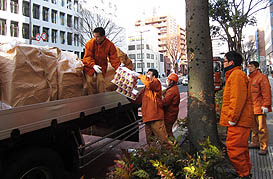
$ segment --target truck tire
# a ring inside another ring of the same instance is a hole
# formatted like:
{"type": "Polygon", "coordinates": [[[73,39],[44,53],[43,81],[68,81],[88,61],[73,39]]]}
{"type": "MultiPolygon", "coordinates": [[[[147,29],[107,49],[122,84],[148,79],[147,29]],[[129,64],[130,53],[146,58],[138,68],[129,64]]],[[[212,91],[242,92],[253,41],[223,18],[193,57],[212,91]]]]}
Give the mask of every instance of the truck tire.
{"type": "Polygon", "coordinates": [[[62,179],[63,177],[64,170],[62,161],[58,154],[54,151],[49,149],[39,148],[32,148],[32,149],[21,151],[20,153],[12,154],[13,156],[8,162],[6,166],[8,167],[5,169],[6,173],[4,179],[62,179]]]}

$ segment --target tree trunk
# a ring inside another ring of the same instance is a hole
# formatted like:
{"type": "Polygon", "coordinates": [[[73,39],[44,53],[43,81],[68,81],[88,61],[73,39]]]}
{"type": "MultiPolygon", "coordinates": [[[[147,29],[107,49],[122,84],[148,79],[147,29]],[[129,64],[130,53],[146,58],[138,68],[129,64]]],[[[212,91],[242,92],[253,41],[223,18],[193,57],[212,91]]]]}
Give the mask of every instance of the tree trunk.
{"type": "Polygon", "coordinates": [[[220,142],[218,135],[216,121],[215,104],[214,95],[213,72],[213,68],[212,47],[211,43],[209,27],[208,8],[208,0],[186,0],[186,30],[187,44],[189,63],[189,75],[188,98],[188,120],[189,136],[190,140],[198,151],[200,148],[200,142],[204,141],[208,136],[213,145],[220,146],[220,142]]]}

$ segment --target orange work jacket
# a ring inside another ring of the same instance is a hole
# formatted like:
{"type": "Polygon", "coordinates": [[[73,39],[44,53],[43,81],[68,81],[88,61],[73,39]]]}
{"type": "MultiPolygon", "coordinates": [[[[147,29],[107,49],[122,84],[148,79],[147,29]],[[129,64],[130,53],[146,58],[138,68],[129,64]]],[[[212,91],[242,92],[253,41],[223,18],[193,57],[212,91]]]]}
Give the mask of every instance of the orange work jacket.
{"type": "Polygon", "coordinates": [[[173,86],[167,89],[165,95],[164,99],[162,100],[163,104],[164,114],[164,120],[174,123],[177,119],[177,117],[179,110],[180,96],[179,89],[178,89],[177,85],[173,85],[173,86]]]}
{"type": "Polygon", "coordinates": [[[220,125],[225,126],[230,126],[228,122],[229,121],[236,123],[236,126],[245,127],[252,127],[254,123],[253,102],[252,104],[251,93],[250,84],[248,80],[248,78],[240,68],[239,66],[233,68],[226,72],[225,76],[226,80],[225,88],[224,88],[222,108],[221,110],[220,125]]]}
{"type": "Polygon", "coordinates": [[[144,75],[139,75],[139,77],[142,82],[145,86],[141,91],[140,94],[135,102],[142,103],[141,110],[142,108],[142,117],[143,123],[150,122],[148,121],[163,120],[164,118],[164,112],[162,106],[162,97],[161,99],[162,93],[161,84],[159,80],[155,78],[152,80],[147,77],[144,75]]]}
{"type": "Polygon", "coordinates": [[[120,66],[120,62],[117,56],[117,52],[115,47],[113,43],[109,40],[107,38],[100,44],[97,43],[93,37],[92,39],[87,42],[85,46],[85,54],[83,58],[84,70],[88,75],[92,76],[95,72],[96,71],[92,68],[95,64],[100,66],[101,68],[102,66],[102,72],[104,76],[106,72],[108,63],[107,57],[109,57],[109,62],[111,63],[112,67],[116,69],[120,66]]]}
{"type": "Polygon", "coordinates": [[[254,106],[254,114],[262,114],[262,112],[261,107],[263,106],[268,108],[270,113],[272,110],[271,106],[272,104],[271,98],[272,100],[271,87],[268,78],[257,70],[256,70],[250,74],[249,77],[251,86],[251,90],[252,98],[254,106]]]}

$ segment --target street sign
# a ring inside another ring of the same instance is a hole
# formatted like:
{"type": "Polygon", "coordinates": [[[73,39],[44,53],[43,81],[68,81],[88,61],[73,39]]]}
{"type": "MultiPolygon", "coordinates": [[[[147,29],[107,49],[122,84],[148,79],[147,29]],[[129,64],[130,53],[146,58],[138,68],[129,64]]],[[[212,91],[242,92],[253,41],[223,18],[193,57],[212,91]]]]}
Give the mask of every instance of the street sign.
{"type": "Polygon", "coordinates": [[[39,41],[41,40],[40,34],[38,32],[35,37],[36,40],[39,41]]]}
{"type": "Polygon", "coordinates": [[[47,37],[47,34],[45,32],[41,34],[42,41],[43,39],[45,41],[47,37]]]}

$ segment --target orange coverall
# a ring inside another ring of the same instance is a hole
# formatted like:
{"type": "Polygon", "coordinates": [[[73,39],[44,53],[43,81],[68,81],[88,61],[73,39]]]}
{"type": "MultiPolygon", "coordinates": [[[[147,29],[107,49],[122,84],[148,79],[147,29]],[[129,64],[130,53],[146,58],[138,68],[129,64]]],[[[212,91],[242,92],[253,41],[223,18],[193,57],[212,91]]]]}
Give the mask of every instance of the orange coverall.
{"type": "Polygon", "coordinates": [[[97,43],[93,37],[92,39],[87,42],[85,48],[85,54],[83,58],[84,70],[87,82],[88,89],[89,89],[88,93],[91,94],[103,92],[105,92],[105,80],[104,80],[108,64],[108,60],[107,57],[109,57],[109,61],[113,68],[117,69],[120,65],[120,61],[117,56],[117,53],[115,45],[109,40],[107,38],[100,44],[97,43]],[[94,65],[99,65],[102,69],[102,74],[96,74],[94,77],[95,71],[93,68],[94,65]]]}
{"type": "Polygon", "coordinates": [[[238,65],[225,73],[226,83],[223,95],[223,101],[220,120],[220,125],[228,127],[227,132],[226,144],[227,150],[228,155],[235,168],[237,172],[241,177],[250,175],[251,166],[248,145],[248,141],[250,130],[253,126],[253,106],[251,98],[251,94],[250,85],[247,77],[238,65]],[[229,125],[228,120],[237,124],[233,126],[229,125]]]}
{"type": "Polygon", "coordinates": [[[251,90],[252,98],[254,106],[254,126],[252,130],[252,138],[251,142],[253,146],[259,146],[261,150],[262,150],[266,151],[268,146],[269,134],[267,127],[266,120],[266,114],[262,114],[261,108],[262,106],[268,108],[269,112],[272,112],[272,107],[271,109],[272,101],[271,87],[268,78],[257,70],[253,71],[249,76],[251,86],[251,90]]]}
{"type": "Polygon", "coordinates": [[[172,131],[172,127],[175,122],[177,119],[178,114],[179,110],[180,96],[179,90],[176,84],[167,89],[164,97],[162,101],[163,101],[164,116],[164,120],[167,132],[169,136],[170,137],[174,137],[172,131]]]}
{"type": "Polygon", "coordinates": [[[147,77],[144,75],[139,75],[140,80],[142,81],[145,86],[145,87],[140,93],[136,100],[137,103],[142,103],[142,119],[144,124],[145,122],[145,130],[147,143],[150,144],[151,140],[151,136],[155,135],[160,141],[162,145],[168,146],[169,145],[173,143],[168,139],[168,137],[164,122],[164,112],[162,106],[161,91],[162,91],[160,82],[156,77],[152,80],[147,77]]]}

